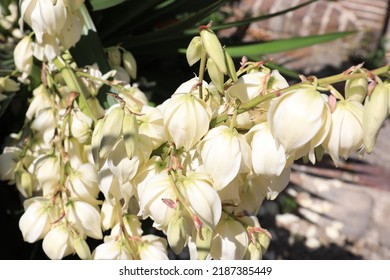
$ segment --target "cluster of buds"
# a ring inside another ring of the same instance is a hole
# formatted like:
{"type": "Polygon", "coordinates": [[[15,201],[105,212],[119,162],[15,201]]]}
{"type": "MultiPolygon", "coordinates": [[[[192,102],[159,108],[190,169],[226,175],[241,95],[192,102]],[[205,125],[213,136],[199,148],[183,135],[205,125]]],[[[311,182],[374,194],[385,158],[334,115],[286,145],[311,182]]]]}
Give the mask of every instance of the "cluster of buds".
{"type": "MultiPolygon", "coordinates": [[[[347,80],[344,96],[323,81],[311,78],[291,86],[279,72],[265,67],[263,62],[250,62],[242,59],[240,70],[236,71],[233,61],[209,26],[203,26],[188,47],[187,58],[190,66],[200,61],[199,76],[181,84],[168,100],[156,107],[149,106],[147,98],[138,88],[127,83],[125,79],[107,81],[108,77],[116,79],[115,73],[101,74],[94,65],[79,70],[75,64],[69,65],[59,56],[53,66],[44,68],[46,81],[34,90],[23,130],[15,136],[0,156],[0,178],[15,184],[25,199],[25,210],[19,225],[26,242],[34,242],[43,238],[43,249],[50,259],[60,259],[74,253],[83,259],[167,259],[167,244],[178,255],[188,246],[191,259],[261,259],[269,244],[271,237],[270,233],[260,225],[257,215],[263,201],[275,199],[288,184],[292,165],[298,159],[305,158],[315,164],[326,151],[337,165],[342,157],[346,159],[355,152],[371,152],[382,123],[389,114],[389,84],[360,66],[354,68],[342,75],[342,80],[347,80]],[[97,101],[96,95],[104,82],[117,92],[112,95],[117,102],[104,110],[97,101]],[[141,221],[148,218],[154,222],[152,226],[166,235],[166,239],[150,234],[144,234],[141,221]],[[103,240],[92,252],[88,245],[88,238],[103,240]],[[203,79],[206,68],[211,80],[209,84],[203,79]]],[[[71,22],[76,21],[77,10],[83,1],[22,1],[22,15],[34,30],[38,45],[49,38],[60,39],[67,34],[62,31],[71,22]],[[36,19],[44,3],[52,9],[52,17],[40,21],[36,19]],[[53,18],[60,19],[53,24],[53,18]]],[[[135,77],[135,62],[128,52],[118,48],[108,49],[108,58],[113,68],[124,67],[128,75],[135,77]]]]}

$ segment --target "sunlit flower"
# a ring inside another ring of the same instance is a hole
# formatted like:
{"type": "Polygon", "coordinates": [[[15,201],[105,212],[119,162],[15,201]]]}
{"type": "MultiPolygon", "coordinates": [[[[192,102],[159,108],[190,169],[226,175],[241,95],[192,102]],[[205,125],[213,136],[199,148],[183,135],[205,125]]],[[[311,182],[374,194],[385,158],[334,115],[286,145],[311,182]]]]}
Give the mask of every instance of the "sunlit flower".
{"type": "Polygon", "coordinates": [[[270,130],[277,143],[283,146],[287,154],[291,154],[310,142],[309,148],[311,149],[321,144],[329,131],[330,121],[330,111],[324,99],[318,91],[313,86],[301,88],[295,91],[291,91],[283,94],[272,101],[268,113],[268,119],[270,130]]]}
{"type": "Polygon", "coordinates": [[[332,113],[332,123],[330,131],[326,139],[324,140],[323,145],[325,151],[329,153],[336,166],[338,166],[339,160],[339,156],[347,160],[351,154],[363,146],[363,129],[362,125],[363,119],[363,105],[356,101],[338,101],[336,108],[332,113]]]}
{"type": "Polygon", "coordinates": [[[211,110],[207,104],[202,100],[189,93],[187,94],[176,94],[168,100],[163,108],[163,116],[165,131],[168,140],[173,141],[177,148],[184,147],[188,152],[207,132],[209,127],[209,123],[211,119],[211,110]]]}
{"type": "Polygon", "coordinates": [[[216,189],[220,190],[225,187],[240,173],[244,173],[249,172],[251,165],[251,149],[244,136],[226,126],[219,126],[210,130],[199,145],[198,149],[199,149],[203,163],[204,172],[212,177],[216,189]]]}

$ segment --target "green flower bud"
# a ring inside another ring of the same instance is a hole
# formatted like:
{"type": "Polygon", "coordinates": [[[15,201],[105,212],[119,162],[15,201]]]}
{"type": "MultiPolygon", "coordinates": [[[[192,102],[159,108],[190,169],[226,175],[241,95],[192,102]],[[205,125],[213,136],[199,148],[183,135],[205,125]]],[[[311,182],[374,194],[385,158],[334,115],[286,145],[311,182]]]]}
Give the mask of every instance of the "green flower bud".
{"type": "Polygon", "coordinates": [[[378,84],[373,91],[371,95],[366,97],[363,110],[363,140],[365,148],[365,152],[371,153],[375,144],[380,129],[384,121],[389,114],[389,91],[388,87],[383,84],[378,84]]]}
{"type": "Polygon", "coordinates": [[[233,60],[230,55],[229,55],[226,51],[224,48],[225,61],[227,68],[227,73],[234,83],[235,83],[239,80],[238,79],[235,67],[233,60]]]}
{"type": "Polygon", "coordinates": [[[121,62],[121,54],[118,48],[112,48],[108,50],[108,61],[111,67],[113,67],[120,66],[121,62]]]}
{"type": "Polygon", "coordinates": [[[199,260],[205,260],[208,256],[210,251],[212,238],[213,238],[213,234],[210,228],[206,227],[202,227],[201,230],[201,234],[202,238],[197,234],[196,233],[195,240],[196,248],[199,260]]]}
{"type": "MultiPolygon", "coordinates": [[[[357,101],[360,103],[362,103],[367,94],[367,91],[368,83],[366,78],[360,78],[356,79],[351,79],[346,81],[345,86],[345,99],[349,100],[350,101],[357,101]]],[[[358,71],[354,73],[361,73],[364,71],[358,70],[358,71]]]]}
{"type": "Polygon", "coordinates": [[[99,152],[99,158],[105,158],[107,155],[113,148],[122,134],[123,121],[124,117],[124,112],[122,108],[116,107],[110,112],[105,116],[102,130],[102,135],[99,152]]]}
{"type": "Polygon", "coordinates": [[[212,58],[219,69],[223,74],[227,73],[227,68],[225,62],[225,57],[223,49],[217,37],[214,32],[210,29],[204,29],[200,31],[200,33],[203,45],[206,50],[207,54],[212,58]]]}
{"type": "Polygon", "coordinates": [[[195,36],[191,41],[187,48],[186,53],[187,63],[188,61],[189,66],[191,66],[200,60],[202,51],[202,44],[201,37],[199,36],[195,36]]]}
{"type": "Polygon", "coordinates": [[[186,225],[185,221],[183,217],[178,217],[180,218],[173,218],[168,225],[167,236],[169,245],[175,253],[176,254],[180,254],[186,244],[187,236],[186,229],[186,225]]]}
{"type": "Polygon", "coordinates": [[[135,79],[137,75],[137,65],[136,61],[134,57],[130,52],[126,51],[125,51],[122,56],[123,62],[124,67],[132,79],[135,79]]]}
{"type": "Polygon", "coordinates": [[[127,155],[127,156],[130,160],[136,153],[138,148],[138,129],[139,129],[136,117],[134,114],[130,113],[131,114],[125,114],[124,118],[123,119],[123,124],[122,133],[124,138],[124,142],[127,155]]]}
{"type": "Polygon", "coordinates": [[[212,58],[210,56],[207,60],[207,70],[210,77],[215,86],[219,92],[223,92],[224,90],[224,75],[219,69],[212,58]]]}

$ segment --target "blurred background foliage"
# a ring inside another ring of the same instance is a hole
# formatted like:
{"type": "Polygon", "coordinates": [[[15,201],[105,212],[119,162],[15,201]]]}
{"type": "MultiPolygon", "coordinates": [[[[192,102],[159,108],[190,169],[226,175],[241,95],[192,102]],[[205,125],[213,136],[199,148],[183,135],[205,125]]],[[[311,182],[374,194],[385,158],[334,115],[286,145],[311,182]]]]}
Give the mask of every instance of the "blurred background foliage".
{"type": "MultiPolygon", "coordinates": [[[[198,33],[198,27],[213,21],[213,30],[217,32],[234,27],[245,27],[253,23],[277,17],[283,17],[288,13],[311,5],[319,0],[305,1],[274,13],[264,13],[258,16],[227,22],[226,19],[231,15],[221,8],[225,5],[240,1],[224,0],[150,0],[146,1],[132,0],[87,0],[84,13],[88,35],[82,37],[79,43],[70,50],[79,67],[97,63],[103,73],[110,70],[104,49],[113,46],[120,46],[133,53],[138,65],[138,79],[131,82],[137,82],[142,90],[147,94],[155,104],[159,104],[171,95],[174,90],[183,82],[191,78],[198,72],[197,65],[189,68],[184,52],[192,37],[198,33]]],[[[46,258],[41,249],[41,243],[29,244],[23,242],[18,226],[18,221],[23,211],[21,198],[14,187],[1,182],[0,193],[0,220],[3,225],[1,231],[3,245],[13,250],[0,250],[0,259],[37,259],[46,258]]],[[[268,41],[243,42],[242,38],[233,36],[220,38],[235,61],[237,69],[242,56],[247,55],[249,59],[259,61],[267,58],[270,54],[281,53],[341,38],[355,33],[355,30],[277,39],[268,41]]],[[[6,103],[1,104],[2,110],[0,144],[3,148],[6,136],[17,131],[22,127],[28,99],[31,93],[30,89],[39,83],[41,66],[36,60],[31,86],[23,86],[21,91],[6,103]]],[[[0,75],[7,75],[14,70],[12,53],[19,38],[9,29],[3,28],[0,23],[0,75]]],[[[296,80],[299,76],[296,72],[270,61],[266,65],[276,69],[296,80]]],[[[2,18],[10,14],[8,6],[12,0],[0,0],[2,18]]],[[[288,209],[296,207],[293,201],[287,199],[285,205],[288,209]]],[[[14,27],[18,27],[17,20],[14,27]]]]}

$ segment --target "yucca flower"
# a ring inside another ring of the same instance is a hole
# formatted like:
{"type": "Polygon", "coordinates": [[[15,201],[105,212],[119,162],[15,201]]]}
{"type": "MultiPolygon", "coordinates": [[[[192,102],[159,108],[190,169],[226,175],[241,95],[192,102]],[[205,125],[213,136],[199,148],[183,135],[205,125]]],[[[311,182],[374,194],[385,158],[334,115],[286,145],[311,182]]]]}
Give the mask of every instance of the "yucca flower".
{"type": "Polygon", "coordinates": [[[233,130],[226,126],[219,126],[210,130],[199,145],[198,148],[200,154],[203,162],[203,172],[209,175],[213,179],[214,187],[218,190],[220,190],[227,186],[239,173],[246,173],[250,171],[251,167],[251,150],[249,145],[246,141],[245,136],[240,134],[235,130],[233,130]]]}
{"type": "Polygon", "coordinates": [[[337,167],[341,158],[348,159],[350,155],[360,149],[363,144],[363,105],[356,101],[343,100],[338,102],[335,109],[332,113],[332,123],[331,128],[327,137],[323,142],[323,146],[325,150],[332,158],[337,167]]]}

